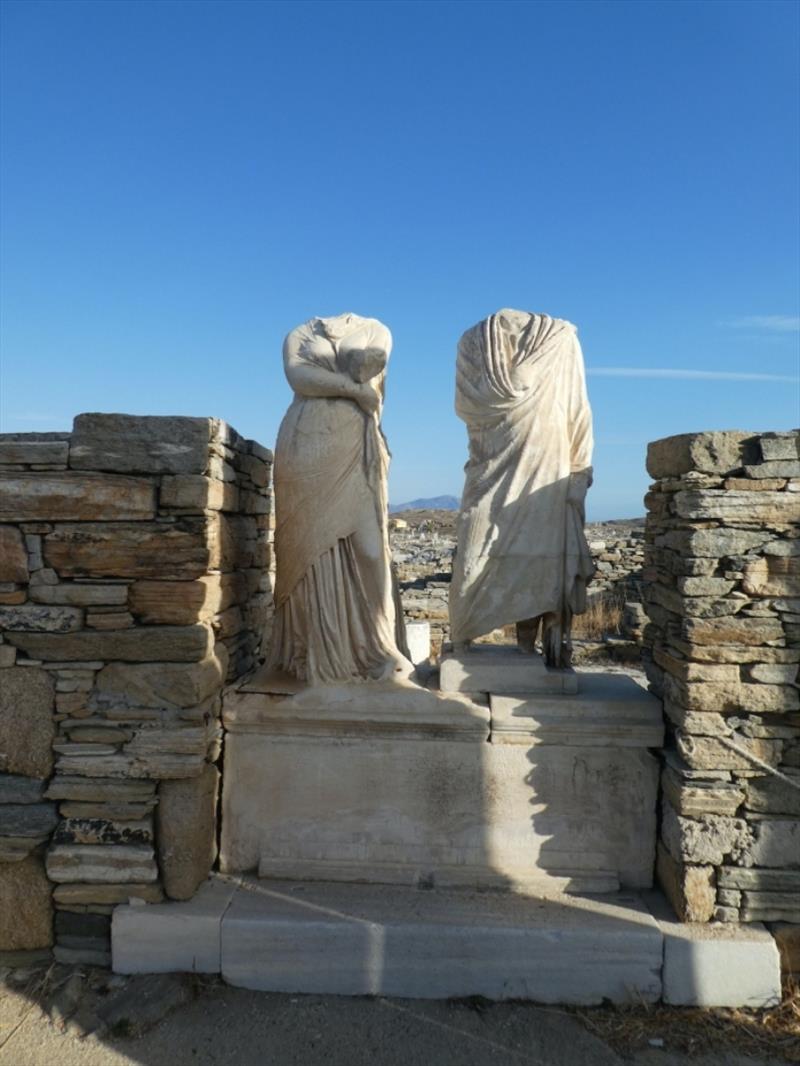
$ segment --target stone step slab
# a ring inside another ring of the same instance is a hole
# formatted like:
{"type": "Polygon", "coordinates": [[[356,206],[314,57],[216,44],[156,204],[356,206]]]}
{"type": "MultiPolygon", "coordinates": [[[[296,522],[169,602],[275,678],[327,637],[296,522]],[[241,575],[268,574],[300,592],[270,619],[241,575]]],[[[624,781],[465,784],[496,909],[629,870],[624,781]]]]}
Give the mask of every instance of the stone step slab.
{"type": "Polygon", "coordinates": [[[765,1008],[779,1004],[781,997],[781,982],[779,953],[773,938],[763,925],[727,923],[681,923],[672,916],[663,898],[653,893],[645,896],[664,939],[663,976],[663,999],[665,1003],[684,1006],[765,1008]]]}
{"type": "Polygon", "coordinates": [[[621,896],[612,902],[565,897],[533,901],[507,895],[433,892],[365,885],[310,885],[245,881],[222,920],[222,976],[229,984],[252,989],[323,994],[382,995],[430,999],[480,995],[497,1000],[521,998],[545,1003],[654,1002],[660,997],[661,937],[655,923],[637,896],[621,896]]]}
{"type": "Polygon", "coordinates": [[[112,918],[112,967],[114,972],[127,974],[184,972],[217,974],[221,972],[221,931],[222,919],[239,885],[239,880],[216,877],[206,881],[191,900],[146,906],[141,903],[117,907],[112,918]]]}
{"type": "Polygon", "coordinates": [[[637,895],[624,895],[601,901],[562,896],[547,900],[525,900],[521,897],[467,892],[432,892],[383,886],[311,884],[247,880],[238,885],[212,878],[190,902],[152,907],[119,907],[114,914],[112,930],[113,966],[116,972],[220,971],[228,984],[262,990],[354,995],[381,994],[421,998],[480,995],[495,999],[523,998],[546,1002],[589,1004],[607,998],[615,1002],[659,999],[662,938],[653,919],[637,895]]]}

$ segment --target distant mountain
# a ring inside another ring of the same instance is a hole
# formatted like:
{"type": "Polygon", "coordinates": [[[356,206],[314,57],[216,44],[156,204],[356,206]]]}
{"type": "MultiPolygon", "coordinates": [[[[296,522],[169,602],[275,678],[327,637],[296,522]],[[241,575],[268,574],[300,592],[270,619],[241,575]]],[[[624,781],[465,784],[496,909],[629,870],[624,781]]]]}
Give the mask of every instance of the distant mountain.
{"type": "Polygon", "coordinates": [[[431,498],[419,499],[404,503],[393,505],[389,504],[389,513],[395,513],[414,510],[458,510],[460,505],[459,499],[453,496],[446,495],[431,498]]]}

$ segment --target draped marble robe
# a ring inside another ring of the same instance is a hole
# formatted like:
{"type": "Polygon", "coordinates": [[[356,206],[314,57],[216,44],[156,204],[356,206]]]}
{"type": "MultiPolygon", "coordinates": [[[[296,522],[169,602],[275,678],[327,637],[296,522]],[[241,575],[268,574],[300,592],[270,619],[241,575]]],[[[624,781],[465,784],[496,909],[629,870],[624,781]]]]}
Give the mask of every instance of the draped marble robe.
{"type": "Polygon", "coordinates": [[[387,496],[388,451],[380,426],[386,364],[391,348],[391,334],[380,322],[348,313],[331,318],[314,318],[290,332],[283,346],[284,369],[295,396],[282,422],[275,450],[274,483],[276,510],[275,550],[276,554],[275,617],[269,663],[313,684],[409,676],[414,667],[406,660],[403,622],[391,569],[388,535],[387,496]]]}
{"type": "Polygon", "coordinates": [[[466,331],[459,342],[457,360],[456,412],[468,427],[469,457],[458,525],[458,542],[450,594],[450,623],[453,642],[462,644],[508,624],[541,625],[545,656],[550,666],[568,666],[571,616],[586,609],[586,586],[594,570],[584,531],[584,497],[591,480],[592,427],[581,350],[573,324],[547,316],[504,309],[466,331]]]}

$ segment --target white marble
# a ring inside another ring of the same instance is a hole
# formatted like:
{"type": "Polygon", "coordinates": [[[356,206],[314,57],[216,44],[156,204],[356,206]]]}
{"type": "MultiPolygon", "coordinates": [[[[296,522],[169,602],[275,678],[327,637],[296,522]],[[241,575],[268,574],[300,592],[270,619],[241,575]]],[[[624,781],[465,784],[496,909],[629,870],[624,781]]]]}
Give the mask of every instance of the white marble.
{"type": "Polygon", "coordinates": [[[781,1001],[781,978],[779,953],[774,938],[761,923],[684,923],[677,921],[662,896],[654,893],[646,897],[664,938],[663,997],[665,1003],[683,1006],[760,1008],[774,1006],[781,1001]]]}
{"type": "Polygon", "coordinates": [[[530,746],[544,744],[578,747],[587,745],[623,748],[657,749],[663,745],[664,728],[661,702],[628,675],[588,671],[580,673],[580,694],[539,696],[492,694],[490,700],[493,744],[519,743],[530,746]]]}
{"type": "Polygon", "coordinates": [[[480,693],[545,695],[550,694],[575,694],[578,690],[578,676],[573,669],[554,669],[547,667],[541,655],[528,653],[517,647],[484,644],[457,648],[442,655],[440,670],[440,688],[442,692],[480,693]]]}
{"type": "Polygon", "coordinates": [[[635,711],[595,689],[589,677],[587,694],[544,699],[542,719],[524,702],[501,709],[496,732],[487,707],[457,695],[448,696],[407,685],[342,686],[310,690],[284,697],[249,691],[227,696],[223,713],[226,726],[221,852],[222,869],[229,872],[259,871],[267,877],[506,888],[534,894],[546,886],[600,892],[652,884],[658,766],[646,746],[660,742],[661,728],[657,702],[633,683],[635,711]],[[638,747],[613,742],[636,722],[638,747]],[[569,725],[554,720],[552,702],[562,700],[569,725]]]}
{"type": "Polygon", "coordinates": [[[222,976],[228,984],[251,989],[302,993],[440,998],[479,995],[498,1000],[520,998],[546,1003],[592,1004],[607,999],[617,1003],[658,1001],[661,990],[662,937],[654,920],[636,896],[599,901],[563,897],[533,901],[511,896],[464,892],[427,892],[406,888],[359,885],[310,885],[245,881],[222,920],[222,976]]]}
{"type": "Polygon", "coordinates": [[[379,321],[348,313],[330,318],[314,318],[291,331],[284,342],[284,370],[295,395],[279,429],[274,462],[276,584],[274,625],[269,664],[313,684],[410,676],[414,668],[406,656],[402,614],[393,579],[388,538],[387,481],[389,454],[380,424],[387,363],[392,344],[389,330],[379,321]]]}
{"type": "Polygon", "coordinates": [[[429,661],[431,652],[431,634],[430,621],[411,621],[406,623],[406,636],[409,658],[416,666],[425,664],[429,661]]]}
{"type": "Polygon", "coordinates": [[[238,879],[227,879],[213,876],[199,888],[192,900],[157,904],[136,903],[115,907],[112,920],[112,969],[117,973],[191,972],[220,973],[220,936],[222,917],[230,904],[238,885],[238,879]]]}
{"type": "Polygon", "coordinates": [[[585,587],[594,569],[583,531],[585,494],[591,482],[592,427],[581,351],[574,325],[546,315],[503,309],[465,332],[459,342],[457,359],[456,410],[469,432],[469,457],[458,525],[458,544],[449,599],[452,640],[458,645],[515,622],[521,645],[531,648],[535,632],[540,630],[547,665],[564,666],[569,664],[569,634],[572,615],[585,610],[585,587]]]}

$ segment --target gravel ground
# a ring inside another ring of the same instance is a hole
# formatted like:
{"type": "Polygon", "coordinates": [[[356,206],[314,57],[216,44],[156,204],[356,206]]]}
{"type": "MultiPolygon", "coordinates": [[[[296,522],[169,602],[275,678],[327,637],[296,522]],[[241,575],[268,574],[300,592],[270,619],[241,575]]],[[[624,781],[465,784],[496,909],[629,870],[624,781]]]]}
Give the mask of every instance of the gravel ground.
{"type": "Polygon", "coordinates": [[[670,1050],[668,1033],[662,1047],[648,1047],[622,1058],[569,1011],[519,1003],[458,1002],[287,995],[251,992],[228,987],[216,980],[172,976],[135,978],[135,985],[99,972],[68,984],[63,973],[46,988],[4,986],[0,992],[0,1062],[5,1066],[256,1066],[502,1066],[680,1066],[778,1066],[778,1059],[744,1057],[728,1047],[714,1054],[688,1057],[670,1050]],[[115,1021],[103,1032],[87,1033],[87,1021],[98,1008],[115,1021]],[[146,1006],[146,982],[152,982],[159,1006],[155,1012],[146,1006]],[[109,1001],[126,1002],[128,1006],[108,1012],[109,1001]],[[155,1018],[176,1003],[165,1017],[155,1018]],[[129,1035],[151,1026],[139,1036],[129,1035]]]}

